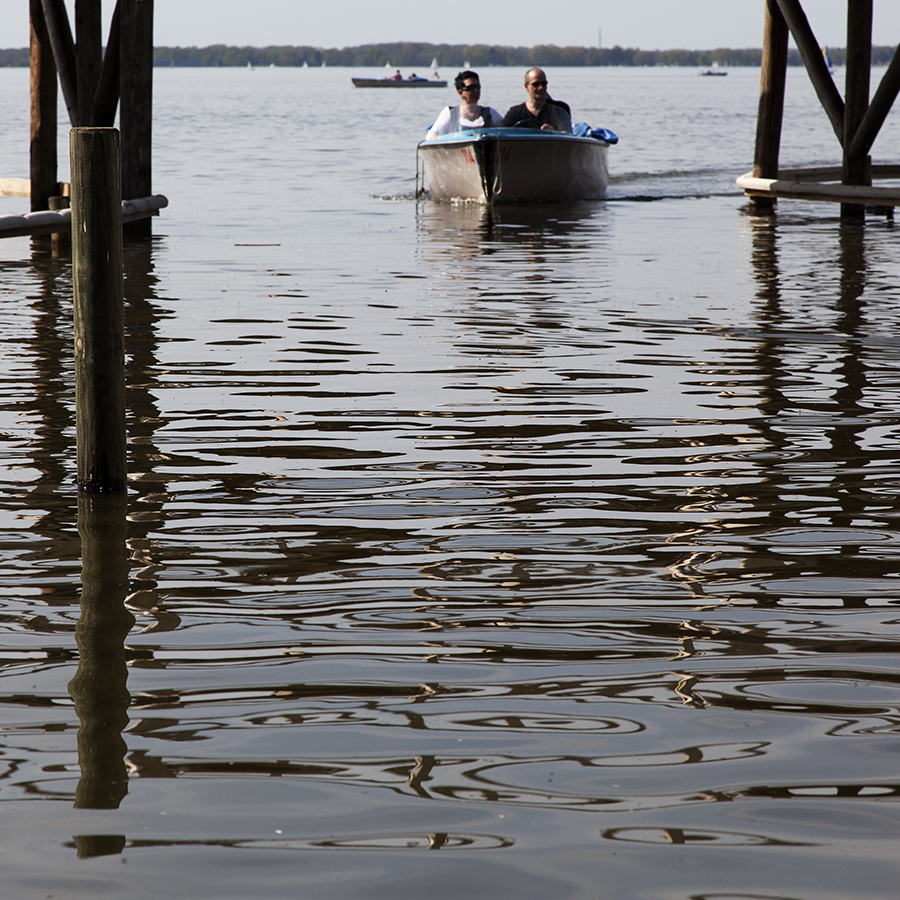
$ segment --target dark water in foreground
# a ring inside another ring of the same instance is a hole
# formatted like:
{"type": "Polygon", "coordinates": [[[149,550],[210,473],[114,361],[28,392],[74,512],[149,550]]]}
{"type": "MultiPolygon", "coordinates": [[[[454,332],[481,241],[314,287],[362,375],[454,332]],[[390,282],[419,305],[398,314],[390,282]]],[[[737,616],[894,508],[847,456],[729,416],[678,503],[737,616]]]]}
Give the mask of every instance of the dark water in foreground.
{"type": "MultiPolygon", "coordinates": [[[[619,74],[619,94],[654,99],[603,121],[622,134],[609,203],[497,212],[410,200],[415,157],[394,158],[420,129],[411,114],[395,134],[357,135],[374,100],[351,93],[348,71],[158,73],[157,188],[172,199],[151,240],[128,245],[126,283],[131,488],[126,509],[81,503],[75,491],[70,263],[20,239],[0,244],[0,788],[0,897],[232,898],[658,898],[668,900],[884,898],[895,896],[900,815],[900,524],[900,284],[896,229],[884,217],[843,225],[832,207],[784,203],[775,217],[753,217],[731,184],[752,151],[756,73],[664,83],[657,72],[619,74]],[[303,75],[326,80],[357,123],[338,140],[327,136],[304,100],[303,75]],[[717,136],[707,148],[669,128],[667,146],[615,121],[655,114],[660,135],[670,88],[687,106],[666,113],[717,136]]],[[[593,73],[557,74],[584,108],[593,73]]],[[[513,103],[519,73],[495,72],[513,103]]],[[[447,99],[411,97],[424,113],[447,99]]],[[[809,136],[812,163],[828,133],[809,136]]]]}

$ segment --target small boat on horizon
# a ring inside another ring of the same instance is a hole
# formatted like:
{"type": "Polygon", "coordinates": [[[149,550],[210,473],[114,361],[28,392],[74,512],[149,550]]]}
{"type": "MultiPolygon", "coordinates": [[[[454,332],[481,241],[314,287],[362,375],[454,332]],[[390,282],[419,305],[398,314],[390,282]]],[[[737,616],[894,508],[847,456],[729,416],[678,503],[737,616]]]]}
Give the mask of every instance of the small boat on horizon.
{"type": "Polygon", "coordinates": [[[728,72],[724,69],[720,69],[718,62],[714,61],[710,69],[698,73],[702,76],[727,76],[728,72]]]}
{"type": "Polygon", "coordinates": [[[420,142],[416,149],[422,158],[428,193],[435,199],[473,200],[485,203],[524,202],[559,202],[603,199],[608,183],[608,147],[618,142],[618,136],[606,129],[590,130],[581,125],[585,135],[526,128],[478,128],[442,135],[435,139],[420,142]]]}
{"type": "Polygon", "coordinates": [[[351,79],[355,87],[366,88],[388,88],[411,87],[415,88],[428,87],[447,87],[447,81],[435,78],[429,79],[419,77],[404,79],[397,79],[389,77],[385,78],[358,78],[354,77],[351,79]]]}

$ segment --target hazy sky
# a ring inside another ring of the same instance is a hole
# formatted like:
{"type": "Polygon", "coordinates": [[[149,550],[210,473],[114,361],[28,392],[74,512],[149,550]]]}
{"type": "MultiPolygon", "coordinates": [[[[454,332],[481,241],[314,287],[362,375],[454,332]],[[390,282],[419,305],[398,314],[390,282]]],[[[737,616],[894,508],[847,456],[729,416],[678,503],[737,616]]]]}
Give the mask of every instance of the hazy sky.
{"type": "MultiPolygon", "coordinates": [[[[203,46],[216,43],[261,46],[276,44],[339,47],[394,41],[414,41],[532,46],[539,43],[596,46],[602,29],[602,46],[620,45],[650,50],[675,48],[698,49],[760,47],[764,0],[555,0],[517,0],[513,3],[486,2],[476,13],[469,4],[465,12],[449,3],[408,0],[218,0],[155,0],[155,44],[163,46],[203,46]]],[[[804,8],[821,45],[845,46],[847,0],[803,0],[804,8]]],[[[27,0],[0,0],[0,47],[26,46],[28,41],[27,0]]],[[[900,43],[900,1],[875,0],[874,44],[893,45],[900,43]]],[[[114,0],[106,0],[103,11],[108,18],[114,6],[114,0]]]]}

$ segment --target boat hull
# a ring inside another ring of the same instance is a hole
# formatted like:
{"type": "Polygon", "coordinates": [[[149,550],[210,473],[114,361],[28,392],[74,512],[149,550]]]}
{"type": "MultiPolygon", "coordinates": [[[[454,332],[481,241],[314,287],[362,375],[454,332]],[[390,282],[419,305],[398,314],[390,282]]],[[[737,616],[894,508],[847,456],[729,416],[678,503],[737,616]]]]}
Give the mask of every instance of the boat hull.
{"type": "Polygon", "coordinates": [[[356,87],[367,88],[421,88],[425,87],[438,88],[445,88],[448,81],[435,79],[431,80],[426,79],[414,80],[373,79],[365,78],[352,78],[352,82],[356,87]]]}
{"type": "Polygon", "coordinates": [[[429,193],[436,199],[460,199],[494,203],[515,202],[555,202],[603,199],[608,182],[608,142],[594,138],[527,129],[498,128],[494,129],[476,129],[444,135],[433,141],[424,141],[419,144],[429,193]]]}

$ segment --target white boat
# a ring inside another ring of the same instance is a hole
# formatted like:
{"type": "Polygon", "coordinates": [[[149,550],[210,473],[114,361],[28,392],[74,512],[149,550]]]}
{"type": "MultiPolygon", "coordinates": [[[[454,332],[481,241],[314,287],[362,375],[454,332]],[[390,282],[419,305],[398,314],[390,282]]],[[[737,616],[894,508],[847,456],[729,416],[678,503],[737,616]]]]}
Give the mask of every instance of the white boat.
{"type": "Polygon", "coordinates": [[[608,147],[619,139],[607,129],[596,129],[585,136],[526,128],[478,128],[448,134],[418,143],[418,151],[421,155],[428,192],[434,199],[458,199],[494,203],[526,201],[547,202],[603,199],[608,182],[608,147]]]}

